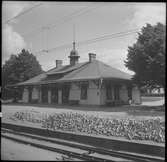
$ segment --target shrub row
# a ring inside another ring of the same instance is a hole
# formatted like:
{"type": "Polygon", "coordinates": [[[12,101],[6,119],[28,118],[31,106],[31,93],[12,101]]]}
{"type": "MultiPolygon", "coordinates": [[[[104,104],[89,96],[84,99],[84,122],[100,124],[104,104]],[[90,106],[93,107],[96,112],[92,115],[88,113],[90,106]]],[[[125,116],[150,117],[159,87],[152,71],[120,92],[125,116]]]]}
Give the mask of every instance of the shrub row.
{"type": "Polygon", "coordinates": [[[41,123],[44,128],[55,130],[59,130],[75,132],[82,132],[90,134],[102,135],[120,137],[124,137],[128,139],[143,140],[149,140],[157,142],[165,142],[165,124],[164,120],[163,122],[159,119],[160,118],[144,120],[120,119],[98,118],[100,117],[86,115],[77,113],[61,113],[57,114],[57,113],[49,115],[35,112],[29,112],[31,111],[27,112],[17,112],[13,115],[16,119],[23,120],[35,123],[41,123]]]}

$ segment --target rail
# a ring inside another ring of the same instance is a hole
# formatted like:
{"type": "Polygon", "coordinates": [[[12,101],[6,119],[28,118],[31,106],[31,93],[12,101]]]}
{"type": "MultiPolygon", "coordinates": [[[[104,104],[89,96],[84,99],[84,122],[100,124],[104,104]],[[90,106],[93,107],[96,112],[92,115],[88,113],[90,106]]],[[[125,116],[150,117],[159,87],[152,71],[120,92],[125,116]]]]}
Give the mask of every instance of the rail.
{"type": "MultiPolygon", "coordinates": [[[[164,157],[152,156],[150,156],[142,154],[138,154],[130,152],[121,151],[108,149],[99,147],[84,145],[80,143],[71,143],[71,140],[67,140],[63,141],[56,137],[51,138],[50,136],[46,137],[45,135],[33,134],[35,133],[31,134],[30,132],[22,131],[22,128],[25,126],[18,126],[11,124],[4,125],[4,123],[2,123],[2,129],[1,127],[2,132],[7,131],[5,132],[11,133],[17,135],[26,136],[24,137],[32,138],[37,140],[41,140],[58,144],[71,147],[80,149],[88,151],[90,153],[95,153],[95,152],[102,155],[111,156],[118,158],[122,158],[135,161],[151,161],[157,161],[161,162],[164,161],[164,157]],[[8,128],[12,126],[14,127],[10,128],[8,128]],[[15,129],[16,128],[18,129],[15,129]]],[[[85,159],[82,157],[85,156],[89,156],[84,154],[85,155],[73,155],[76,157],[80,156],[82,159],[86,160],[95,160],[96,157],[85,157],[85,159]]],[[[64,151],[64,154],[71,156],[74,154],[75,154],[75,152],[73,153],[67,152],[66,154],[64,151]]],[[[96,159],[96,161],[107,161],[107,159],[105,159],[101,158],[100,160],[96,159]]],[[[40,146],[40,143],[38,146],[36,145],[34,146],[38,147],[46,147],[44,146],[40,146]]],[[[1,136],[5,137],[4,133],[3,135],[2,133],[1,136]]],[[[61,150],[57,150],[57,152],[61,152],[61,150]]],[[[19,142],[23,142],[24,144],[24,140],[19,142]]],[[[17,141],[19,140],[21,139],[17,139],[17,141]]],[[[36,128],[31,128],[34,129],[36,128]]],[[[47,130],[42,130],[45,131],[47,130]]],[[[47,148],[50,149],[52,148],[47,148]]],[[[8,138],[7,136],[6,138],[8,138]]],[[[111,159],[110,161],[112,161],[111,159]]]]}

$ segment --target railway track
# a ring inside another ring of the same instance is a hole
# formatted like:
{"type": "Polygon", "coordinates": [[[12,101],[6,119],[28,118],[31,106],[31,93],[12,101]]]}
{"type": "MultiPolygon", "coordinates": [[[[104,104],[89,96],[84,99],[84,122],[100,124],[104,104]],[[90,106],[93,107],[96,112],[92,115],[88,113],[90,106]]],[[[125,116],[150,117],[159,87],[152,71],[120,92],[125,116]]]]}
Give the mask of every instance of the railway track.
{"type": "Polygon", "coordinates": [[[68,141],[52,138],[36,135],[21,132],[15,131],[9,129],[1,128],[1,137],[2,137],[21,143],[25,144],[29,144],[29,145],[47,150],[57,152],[66,155],[71,158],[74,158],[86,161],[95,161],[114,162],[119,161],[130,162],[153,162],[155,161],[160,162],[164,161],[164,158],[158,157],[148,156],[139,154],[135,154],[124,152],[117,151],[104,149],[85,145],[68,141]]]}

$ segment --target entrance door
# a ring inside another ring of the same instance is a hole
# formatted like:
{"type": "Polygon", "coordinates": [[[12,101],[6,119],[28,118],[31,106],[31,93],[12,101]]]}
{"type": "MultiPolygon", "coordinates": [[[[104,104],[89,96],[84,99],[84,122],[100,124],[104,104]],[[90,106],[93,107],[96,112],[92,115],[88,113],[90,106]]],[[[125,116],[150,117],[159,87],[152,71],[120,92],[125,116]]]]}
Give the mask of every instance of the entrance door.
{"type": "Polygon", "coordinates": [[[128,88],[128,98],[131,99],[132,99],[132,87],[130,86],[128,86],[127,90],[128,88]]]}
{"type": "Polygon", "coordinates": [[[107,100],[112,100],[113,99],[112,94],[112,87],[109,83],[107,86],[106,84],[106,94],[107,100]]]}
{"type": "Polygon", "coordinates": [[[29,94],[28,99],[29,101],[27,102],[31,103],[32,101],[32,88],[28,88],[29,94]]]}
{"type": "Polygon", "coordinates": [[[43,85],[41,89],[42,91],[42,103],[48,103],[48,87],[44,85],[43,85]]]}
{"type": "Polygon", "coordinates": [[[51,101],[52,103],[56,103],[57,105],[58,101],[58,88],[57,87],[53,87],[51,90],[51,101]]]}
{"type": "Polygon", "coordinates": [[[115,100],[119,100],[120,99],[119,92],[119,87],[120,86],[116,85],[114,87],[114,98],[115,100]]]}
{"type": "Polygon", "coordinates": [[[63,104],[67,104],[69,100],[69,96],[70,86],[68,85],[64,85],[62,88],[62,102],[63,104]]]}

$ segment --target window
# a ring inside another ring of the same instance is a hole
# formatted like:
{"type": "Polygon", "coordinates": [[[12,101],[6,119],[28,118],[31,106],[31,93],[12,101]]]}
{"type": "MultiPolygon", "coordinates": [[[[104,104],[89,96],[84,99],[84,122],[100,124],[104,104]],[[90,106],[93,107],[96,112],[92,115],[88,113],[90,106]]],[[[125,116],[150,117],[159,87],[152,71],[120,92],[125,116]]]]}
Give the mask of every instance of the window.
{"type": "Polygon", "coordinates": [[[81,85],[81,99],[85,100],[86,98],[87,100],[87,85],[85,84],[83,85],[81,85]]]}

